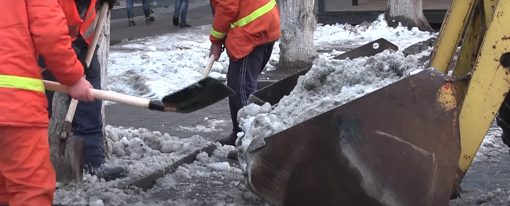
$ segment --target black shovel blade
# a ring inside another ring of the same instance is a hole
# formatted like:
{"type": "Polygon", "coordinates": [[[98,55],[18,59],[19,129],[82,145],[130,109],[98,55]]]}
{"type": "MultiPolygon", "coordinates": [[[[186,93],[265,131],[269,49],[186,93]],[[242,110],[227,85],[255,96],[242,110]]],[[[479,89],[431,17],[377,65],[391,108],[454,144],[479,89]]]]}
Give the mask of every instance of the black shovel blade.
{"type": "Polygon", "coordinates": [[[172,94],[166,96],[161,100],[165,107],[170,108],[174,108],[174,111],[180,113],[190,113],[202,109],[234,94],[235,92],[219,80],[210,77],[206,77],[198,82],[172,94]]]}

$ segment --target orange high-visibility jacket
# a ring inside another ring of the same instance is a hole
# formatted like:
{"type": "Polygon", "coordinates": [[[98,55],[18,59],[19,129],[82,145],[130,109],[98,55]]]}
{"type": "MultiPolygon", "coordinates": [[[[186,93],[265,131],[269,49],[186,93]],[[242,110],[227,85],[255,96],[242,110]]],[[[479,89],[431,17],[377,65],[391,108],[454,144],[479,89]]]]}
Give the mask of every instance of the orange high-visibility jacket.
{"type": "Polygon", "coordinates": [[[72,85],[83,76],[83,68],[71,46],[71,40],[67,26],[65,17],[57,0],[17,0],[15,1],[4,1],[0,11],[0,114],[0,125],[19,126],[33,126],[48,127],[47,103],[42,78],[37,61],[37,54],[44,55],[50,70],[63,85],[72,85]]]}
{"type": "Polygon", "coordinates": [[[90,45],[93,35],[96,24],[97,23],[96,18],[96,4],[97,0],[92,0],[87,10],[84,14],[84,16],[80,16],[80,12],[79,14],[78,11],[75,0],[58,0],[64,12],[69,30],[69,34],[73,41],[81,34],[85,41],[90,45]]]}
{"type": "Polygon", "coordinates": [[[280,28],[280,22],[279,11],[275,0],[212,0],[212,4],[215,11],[213,26],[210,37],[212,44],[221,45],[225,41],[225,47],[230,58],[234,60],[238,60],[246,56],[252,51],[254,47],[277,40],[281,37],[280,28]]]}

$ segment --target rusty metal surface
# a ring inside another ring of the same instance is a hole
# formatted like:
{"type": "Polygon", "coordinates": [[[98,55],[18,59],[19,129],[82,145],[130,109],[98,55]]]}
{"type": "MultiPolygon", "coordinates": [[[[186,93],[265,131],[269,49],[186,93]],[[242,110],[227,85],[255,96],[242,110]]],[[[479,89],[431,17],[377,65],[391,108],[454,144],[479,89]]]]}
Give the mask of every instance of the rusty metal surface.
{"type": "MultiPolygon", "coordinates": [[[[250,95],[249,102],[261,105],[267,102],[273,105],[279,102],[283,96],[288,95],[294,88],[297,83],[299,77],[306,74],[310,69],[306,69],[299,71],[294,74],[261,89],[250,95]]],[[[381,38],[351,50],[333,58],[338,60],[350,58],[351,59],[367,56],[372,56],[382,52],[383,51],[389,49],[396,51],[398,51],[398,46],[397,46],[383,38],[381,38]]]]}
{"type": "Polygon", "coordinates": [[[435,70],[426,70],[394,83],[308,120],[272,136],[265,138],[266,146],[245,155],[250,161],[248,168],[248,184],[250,189],[261,198],[276,206],[342,205],[387,206],[448,206],[460,154],[457,108],[453,83],[445,82],[442,74],[435,70]]]}

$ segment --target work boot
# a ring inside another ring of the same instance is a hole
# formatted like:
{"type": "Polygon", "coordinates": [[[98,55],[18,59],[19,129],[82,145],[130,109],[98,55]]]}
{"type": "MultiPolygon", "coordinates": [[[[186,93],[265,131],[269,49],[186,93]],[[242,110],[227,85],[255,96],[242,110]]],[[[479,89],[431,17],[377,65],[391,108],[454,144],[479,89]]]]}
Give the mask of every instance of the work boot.
{"type": "Polygon", "coordinates": [[[109,181],[124,177],[126,176],[127,172],[124,168],[120,167],[105,167],[104,165],[98,166],[86,165],[87,169],[90,174],[93,175],[97,176],[98,178],[102,178],[106,180],[104,181],[109,181]]]}
{"type": "Polygon", "coordinates": [[[235,141],[237,137],[235,133],[231,133],[228,137],[218,140],[217,142],[223,145],[228,145],[235,146],[235,141]]]}
{"type": "Polygon", "coordinates": [[[185,22],[181,22],[180,25],[181,28],[191,27],[192,26],[188,24],[185,22]]]}
{"type": "Polygon", "coordinates": [[[151,16],[152,17],[146,17],[145,22],[147,25],[153,24],[151,23],[155,21],[155,18],[151,16]]]}
{"type": "Polygon", "coordinates": [[[234,160],[238,160],[238,153],[239,153],[237,149],[229,152],[228,151],[227,157],[230,159],[234,160]]]}
{"type": "Polygon", "coordinates": [[[179,26],[179,17],[175,15],[173,17],[173,25],[175,26],[179,26]]]}
{"type": "Polygon", "coordinates": [[[136,25],[134,21],[135,20],[129,20],[128,25],[130,27],[135,26],[136,25]]]}

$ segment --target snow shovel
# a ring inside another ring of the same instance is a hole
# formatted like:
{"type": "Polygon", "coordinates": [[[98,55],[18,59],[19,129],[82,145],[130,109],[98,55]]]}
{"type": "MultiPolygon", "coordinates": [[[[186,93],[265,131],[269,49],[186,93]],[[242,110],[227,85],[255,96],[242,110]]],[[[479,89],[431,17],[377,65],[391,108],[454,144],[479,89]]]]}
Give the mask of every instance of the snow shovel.
{"type": "MultiPolygon", "coordinates": [[[[306,74],[310,69],[304,69],[293,74],[283,79],[265,87],[255,92],[250,96],[249,101],[253,103],[261,105],[267,102],[273,105],[279,102],[281,98],[290,93],[293,89],[297,83],[299,77],[306,74]]],[[[385,50],[390,49],[397,52],[399,47],[383,38],[381,38],[374,41],[368,43],[344,53],[333,58],[339,60],[348,58],[352,59],[360,57],[369,56],[373,56],[384,51],[385,50]]]]}
{"type": "MultiPolygon", "coordinates": [[[[82,138],[72,135],[72,124],[78,103],[78,100],[72,99],[69,106],[65,119],[62,132],[58,135],[61,137],[54,137],[50,136],[50,141],[53,139],[60,139],[58,155],[52,162],[55,169],[58,181],[68,182],[69,181],[81,181],[83,177],[83,170],[85,159],[85,146],[84,141],[82,138]]],[[[85,62],[87,66],[90,66],[92,59],[94,53],[107,15],[108,9],[108,3],[105,2],[102,6],[99,15],[92,40],[87,52],[85,62]]],[[[65,92],[65,88],[64,91],[56,90],[59,92],[65,92]]]]}
{"type": "Polygon", "coordinates": [[[201,80],[181,90],[169,95],[165,96],[162,101],[166,107],[172,107],[177,109],[177,111],[186,112],[192,112],[198,109],[204,108],[217,102],[234,94],[235,92],[219,80],[209,77],[208,76],[214,62],[214,57],[215,56],[211,55],[207,66],[204,72],[201,80]]]}
{"type": "MultiPolygon", "coordinates": [[[[188,113],[199,110],[213,104],[235,93],[232,90],[217,80],[210,78],[210,80],[206,78],[210,71],[214,62],[214,58],[211,56],[209,62],[203,75],[203,79],[197,83],[199,87],[204,87],[202,88],[192,88],[194,85],[188,87],[175,93],[170,94],[159,100],[149,99],[116,93],[111,91],[105,91],[92,89],[92,93],[96,99],[106,100],[145,108],[152,110],[167,112],[188,113]],[[196,96],[186,96],[188,95],[198,95],[196,96]],[[191,91],[183,91],[187,89],[191,91]]],[[[55,82],[44,80],[44,84],[47,90],[62,92],[66,92],[65,86],[55,82]]]]}

